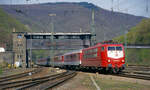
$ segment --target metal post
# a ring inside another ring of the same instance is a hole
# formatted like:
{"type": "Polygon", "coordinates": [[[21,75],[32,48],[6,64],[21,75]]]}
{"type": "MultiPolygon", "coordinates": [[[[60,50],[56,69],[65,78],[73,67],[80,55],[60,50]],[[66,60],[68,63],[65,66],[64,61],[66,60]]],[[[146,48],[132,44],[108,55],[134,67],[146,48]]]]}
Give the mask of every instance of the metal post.
{"type": "Polygon", "coordinates": [[[12,7],[13,3],[13,1],[11,0],[10,3],[10,9],[12,7]]]}
{"type": "Polygon", "coordinates": [[[148,14],[149,9],[148,2],[148,0],[146,2],[146,11],[148,14]]]}
{"type": "MultiPolygon", "coordinates": [[[[125,31],[124,40],[125,46],[125,50],[126,60],[126,64],[127,62],[127,35],[128,31],[125,31]]],[[[127,65],[128,67],[128,64],[127,65]]]]}
{"type": "Polygon", "coordinates": [[[30,68],[32,68],[32,34],[30,37],[31,42],[29,43],[31,43],[30,46],[31,44],[30,49],[30,68]]]}
{"type": "Polygon", "coordinates": [[[92,40],[92,45],[95,45],[96,43],[96,38],[95,34],[96,36],[95,31],[95,13],[93,9],[92,12],[92,21],[91,28],[92,40]]]}
{"type": "Polygon", "coordinates": [[[112,6],[111,9],[113,13],[113,0],[112,1],[112,6]]]}
{"type": "Polygon", "coordinates": [[[25,55],[26,53],[26,68],[29,68],[29,61],[28,63],[29,59],[28,55],[27,42],[27,37],[25,43],[26,47],[25,45],[26,49],[25,53],[26,51],[25,55]]]}
{"type": "MultiPolygon", "coordinates": [[[[50,37],[51,41],[51,47],[50,56],[51,54],[52,67],[54,67],[54,26],[52,18],[51,21],[51,39],[50,37]]],[[[50,17],[56,16],[56,14],[49,14],[50,17]]]]}
{"type": "MultiPolygon", "coordinates": [[[[128,59],[127,50],[127,35],[128,31],[125,31],[125,52],[126,58],[125,56],[126,60],[127,65],[126,63],[127,67],[128,67],[128,62],[127,57],[128,59]]],[[[127,10],[127,15],[128,13],[128,8],[127,10]]],[[[127,21],[128,19],[128,14],[127,16],[127,21]]]]}
{"type": "Polygon", "coordinates": [[[54,39],[53,35],[54,29],[53,22],[51,22],[51,52],[52,64],[52,68],[54,65],[54,44],[53,41],[54,43],[54,39]]]}

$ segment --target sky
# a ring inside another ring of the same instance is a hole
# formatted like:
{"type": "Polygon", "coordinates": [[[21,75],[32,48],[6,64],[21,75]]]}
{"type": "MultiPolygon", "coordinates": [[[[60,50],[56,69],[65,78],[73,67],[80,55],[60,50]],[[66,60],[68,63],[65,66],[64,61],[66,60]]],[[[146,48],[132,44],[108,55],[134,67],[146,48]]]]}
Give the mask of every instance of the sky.
{"type": "Polygon", "coordinates": [[[150,19],[150,0],[0,0],[0,4],[35,4],[40,3],[55,2],[87,2],[92,3],[102,8],[109,10],[113,10],[113,11],[126,13],[138,16],[142,16],[149,17],[150,19]]]}

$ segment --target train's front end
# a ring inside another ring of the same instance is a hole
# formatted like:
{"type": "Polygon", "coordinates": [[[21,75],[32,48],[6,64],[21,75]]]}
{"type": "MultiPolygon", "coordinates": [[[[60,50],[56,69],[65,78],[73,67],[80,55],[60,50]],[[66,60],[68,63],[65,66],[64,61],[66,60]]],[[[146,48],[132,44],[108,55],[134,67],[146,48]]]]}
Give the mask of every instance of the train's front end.
{"type": "Polygon", "coordinates": [[[121,44],[110,44],[106,45],[106,56],[107,68],[115,73],[121,72],[125,67],[125,57],[124,46],[121,44]]]}

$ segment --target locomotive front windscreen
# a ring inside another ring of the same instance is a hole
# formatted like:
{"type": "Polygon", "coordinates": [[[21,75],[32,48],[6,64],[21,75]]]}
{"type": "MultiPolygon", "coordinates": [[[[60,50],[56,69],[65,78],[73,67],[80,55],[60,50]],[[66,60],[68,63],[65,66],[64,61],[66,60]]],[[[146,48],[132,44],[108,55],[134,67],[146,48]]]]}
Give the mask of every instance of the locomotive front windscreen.
{"type": "Polygon", "coordinates": [[[115,59],[119,58],[122,58],[123,56],[123,51],[121,46],[110,46],[106,49],[108,50],[107,53],[108,57],[113,58],[117,58],[115,59]]]}
{"type": "Polygon", "coordinates": [[[118,50],[116,51],[122,50],[122,47],[118,46],[116,47],[108,47],[108,51],[114,50],[118,50]]]}

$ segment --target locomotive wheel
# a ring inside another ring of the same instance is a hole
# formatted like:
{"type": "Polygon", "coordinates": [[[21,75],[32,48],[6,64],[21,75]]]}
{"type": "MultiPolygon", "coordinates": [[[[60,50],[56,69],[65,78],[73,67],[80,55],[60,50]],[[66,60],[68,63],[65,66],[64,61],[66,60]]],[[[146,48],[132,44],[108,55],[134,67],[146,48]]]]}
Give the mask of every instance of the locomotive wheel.
{"type": "Polygon", "coordinates": [[[115,67],[115,68],[112,69],[113,74],[118,74],[119,73],[119,69],[115,67]]]}
{"type": "Polygon", "coordinates": [[[106,74],[110,73],[109,72],[109,71],[105,69],[107,68],[101,68],[103,69],[99,70],[99,73],[106,74]]]}

